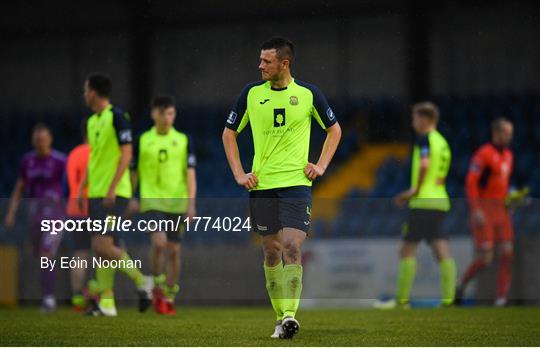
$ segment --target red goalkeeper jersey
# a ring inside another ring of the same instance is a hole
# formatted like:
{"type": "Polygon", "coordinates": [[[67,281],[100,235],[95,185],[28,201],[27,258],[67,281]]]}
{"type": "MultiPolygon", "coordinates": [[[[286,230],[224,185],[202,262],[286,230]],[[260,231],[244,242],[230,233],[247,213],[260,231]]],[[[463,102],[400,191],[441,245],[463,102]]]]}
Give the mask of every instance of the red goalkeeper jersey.
{"type": "Polygon", "coordinates": [[[485,200],[503,202],[507,194],[509,187],[510,176],[513,168],[513,153],[508,149],[499,149],[489,142],[478,149],[472,158],[466,181],[466,192],[469,202],[473,208],[479,205],[479,200],[485,200]]]}

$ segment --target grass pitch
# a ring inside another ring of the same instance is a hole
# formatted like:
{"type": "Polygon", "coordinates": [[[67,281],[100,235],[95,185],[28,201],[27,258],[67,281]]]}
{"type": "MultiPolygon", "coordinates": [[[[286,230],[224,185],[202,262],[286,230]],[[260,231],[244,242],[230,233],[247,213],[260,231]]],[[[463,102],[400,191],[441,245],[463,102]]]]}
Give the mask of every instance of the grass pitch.
{"type": "Polygon", "coordinates": [[[218,308],[188,307],[179,309],[176,316],[159,316],[152,312],[140,314],[133,308],[119,308],[119,316],[115,318],[87,317],[63,308],[53,314],[43,315],[35,308],[0,310],[0,346],[187,346],[390,346],[540,346],[540,308],[464,308],[379,311],[375,310],[302,310],[297,317],[301,324],[300,333],[292,340],[276,340],[268,338],[273,331],[274,313],[267,308],[224,307],[218,308]]]}

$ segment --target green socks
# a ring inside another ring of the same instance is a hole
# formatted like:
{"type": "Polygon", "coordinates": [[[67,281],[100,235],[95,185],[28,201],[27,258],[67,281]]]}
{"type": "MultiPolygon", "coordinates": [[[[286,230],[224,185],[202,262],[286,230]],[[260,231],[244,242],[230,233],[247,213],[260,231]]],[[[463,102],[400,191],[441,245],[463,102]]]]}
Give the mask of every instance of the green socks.
{"type": "Polygon", "coordinates": [[[282,305],[284,300],[283,285],[283,263],[281,262],[277,265],[272,267],[264,265],[264,270],[266,281],[266,286],[271,303],[277,317],[277,320],[281,320],[283,317],[283,309],[282,305]]]}
{"type": "Polygon", "coordinates": [[[166,300],[170,302],[174,302],[174,300],[179,291],[179,285],[177,284],[172,285],[172,286],[164,284],[164,295],[166,300]]]}
{"type": "Polygon", "coordinates": [[[456,266],[455,262],[453,258],[443,259],[439,264],[440,272],[441,300],[443,305],[450,305],[453,303],[455,295],[456,280],[457,274],[456,266]]]}
{"type": "Polygon", "coordinates": [[[280,320],[287,316],[294,317],[297,311],[300,301],[302,289],[302,279],[303,269],[301,265],[291,264],[283,266],[282,261],[277,265],[272,267],[264,265],[264,269],[266,281],[266,286],[272,305],[276,314],[277,320],[280,320]]]}
{"type": "Polygon", "coordinates": [[[96,270],[96,280],[102,297],[113,297],[114,278],[115,274],[115,269],[108,267],[97,267],[96,270]]]}
{"type": "Polygon", "coordinates": [[[397,282],[396,297],[398,304],[404,304],[408,303],[415,275],[416,261],[414,257],[410,257],[401,259],[399,265],[397,282]]]}
{"type": "MultiPolygon", "coordinates": [[[[133,280],[135,284],[138,288],[144,285],[145,281],[145,279],[143,275],[140,270],[136,268],[123,267],[119,269],[126,274],[129,278],[133,280]]],[[[126,261],[132,260],[126,252],[123,252],[122,257],[121,255],[121,260],[125,261],[127,265],[131,263],[126,261]]]]}
{"type": "Polygon", "coordinates": [[[300,301],[301,294],[302,290],[302,282],[303,268],[301,265],[293,264],[289,264],[284,266],[283,270],[283,274],[284,298],[282,302],[283,317],[295,317],[300,301]]]}
{"type": "MultiPolygon", "coordinates": [[[[112,294],[114,283],[115,268],[108,268],[100,267],[96,269],[96,277],[97,285],[102,292],[109,294],[109,290],[112,294]]],[[[143,275],[138,268],[133,268],[123,267],[119,269],[125,273],[128,277],[132,279],[137,287],[140,287],[144,285],[145,279],[143,275]]],[[[126,261],[130,261],[131,260],[129,256],[126,252],[122,253],[121,260],[126,261]]],[[[129,265],[129,262],[125,263],[129,265]]]]}
{"type": "Polygon", "coordinates": [[[162,274],[154,276],[154,285],[155,287],[159,287],[161,288],[165,286],[166,280],[166,276],[165,274],[162,274]]]}
{"type": "MultiPolygon", "coordinates": [[[[414,257],[400,259],[401,260],[399,265],[396,298],[398,304],[404,304],[408,303],[412,286],[414,281],[416,261],[414,257]]],[[[445,305],[451,305],[454,300],[457,274],[456,265],[454,259],[448,258],[439,262],[440,274],[440,280],[442,304],[445,305]]]]}

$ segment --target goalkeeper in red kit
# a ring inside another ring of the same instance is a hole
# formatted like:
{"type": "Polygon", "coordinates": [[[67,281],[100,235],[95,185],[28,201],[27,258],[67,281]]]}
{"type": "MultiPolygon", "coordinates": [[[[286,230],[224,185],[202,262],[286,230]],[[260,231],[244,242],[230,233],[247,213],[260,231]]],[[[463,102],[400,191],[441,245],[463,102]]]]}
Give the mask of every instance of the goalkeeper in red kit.
{"type": "Polygon", "coordinates": [[[513,154],[509,148],[513,135],[513,125],[508,119],[500,117],[494,120],[491,125],[492,140],[478,149],[472,159],[466,180],[466,192],[470,210],[470,223],[474,238],[476,257],[469,266],[463,276],[456,292],[456,299],[461,299],[466,286],[478,273],[490,265],[493,261],[495,247],[499,246],[500,256],[496,287],[495,306],[505,306],[511,282],[513,251],[513,232],[512,223],[506,203],[506,198],[509,191],[509,183],[513,165],[513,154]]]}

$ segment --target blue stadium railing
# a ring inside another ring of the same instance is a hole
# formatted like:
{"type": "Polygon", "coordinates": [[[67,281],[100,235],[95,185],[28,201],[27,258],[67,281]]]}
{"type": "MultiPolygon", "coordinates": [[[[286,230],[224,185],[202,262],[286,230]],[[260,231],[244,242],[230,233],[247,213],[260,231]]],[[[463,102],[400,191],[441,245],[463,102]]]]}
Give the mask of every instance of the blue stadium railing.
{"type": "MultiPolygon", "coordinates": [[[[464,198],[464,182],[471,155],[476,148],[489,139],[489,120],[496,116],[505,115],[515,122],[515,139],[512,147],[516,156],[513,183],[518,186],[530,185],[532,197],[540,197],[540,96],[475,96],[463,97],[441,96],[432,98],[440,107],[442,116],[440,130],[448,140],[452,149],[453,161],[447,181],[448,191],[452,197],[464,198]]],[[[343,203],[339,216],[332,222],[314,221],[314,237],[373,235],[397,235],[406,212],[395,209],[388,203],[376,203],[378,198],[390,197],[408,186],[409,174],[409,165],[407,161],[390,158],[378,169],[375,187],[369,192],[351,191],[343,203]]],[[[224,155],[221,142],[221,134],[228,108],[224,106],[210,107],[180,107],[177,126],[192,135],[195,142],[199,161],[198,167],[199,193],[201,197],[246,197],[245,192],[235,185],[224,155]]],[[[410,122],[406,115],[407,107],[400,99],[389,97],[367,98],[351,101],[331,102],[344,128],[343,140],[336,156],[338,162],[347,159],[359,146],[362,141],[387,141],[407,139],[408,129],[410,122]]],[[[39,121],[45,121],[54,131],[56,148],[65,152],[77,144],[80,138],[80,120],[89,113],[83,109],[67,111],[31,112],[12,111],[0,113],[4,125],[0,129],[0,138],[4,145],[4,150],[0,155],[3,165],[0,171],[0,197],[8,197],[17,174],[17,165],[23,153],[30,149],[29,137],[32,126],[39,121]]],[[[454,217],[444,224],[454,234],[467,233],[466,205],[459,202],[454,205],[454,217]]],[[[516,211],[514,220],[523,227],[515,230],[527,231],[540,224],[540,214],[534,214],[534,206],[516,211]]],[[[249,236],[229,234],[212,235],[204,233],[188,237],[187,241],[200,242],[247,241],[249,236]]],[[[250,166],[252,148],[250,136],[240,136],[239,141],[246,167],[250,166]]],[[[324,133],[314,130],[312,134],[312,149],[311,158],[315,159],[324,139],[324,133]]],[[[148,117],[134,117],[133,121],[135,132],[139,133],[151,125],[148,117]]]]}

